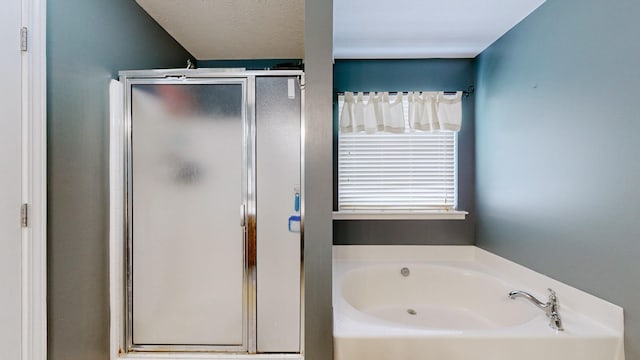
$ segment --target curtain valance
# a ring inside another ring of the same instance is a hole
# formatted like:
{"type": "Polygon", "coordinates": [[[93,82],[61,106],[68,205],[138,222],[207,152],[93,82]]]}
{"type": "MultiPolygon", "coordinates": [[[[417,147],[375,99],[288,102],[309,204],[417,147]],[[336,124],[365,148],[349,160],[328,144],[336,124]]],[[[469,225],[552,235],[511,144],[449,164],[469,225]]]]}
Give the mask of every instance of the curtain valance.
{"type": "Polygon", "coordinates": [[[391,96],[388,92],[372,93],[366,95],[362,93],[344,92],[344,103],[340,112],[340,131],[345,132],[357,132],[364,131],[371,133],[382,131],[396,133],[404,133],[408,129],[424,131],[436,131],[440,130],[459,131],[461,127],[462,113],[462,90],[455,93],[435,92],[409,92],[405,94],[401,92],[391,96]]]}

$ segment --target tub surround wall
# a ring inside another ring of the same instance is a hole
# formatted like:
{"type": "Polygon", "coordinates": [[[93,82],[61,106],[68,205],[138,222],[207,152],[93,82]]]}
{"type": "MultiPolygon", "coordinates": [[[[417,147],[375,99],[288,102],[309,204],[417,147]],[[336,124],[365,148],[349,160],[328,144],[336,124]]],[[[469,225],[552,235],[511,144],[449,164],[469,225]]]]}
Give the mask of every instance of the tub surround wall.
{"type": "Polygon", "coordinates": [[[96,1],[70,0],[49,0],[47,4],[47,60],[48,194],[48,359],[53,360],[106,360],[109,356],[108,208],[108,139],[109,133],[108,110],[108,86],[110,78],[117,78],[117,70],[151,68],[184,67],[190,55],[153,21],[133,0],[96,1]]]}
{"type": "MultiPolygon", "coordinates": [[[[390,220],[380,221],[358,220],[346,220],[334,221],[334,245],[355,245],[359,244],[378,245],[388,244],[423,245],[455,245],[474,244],[475,210],[475,180],[474,129],[475,125],[474,114],[475,95],[463,99],[463,125],[458,137],[458,209],[470,212],[465,220],[390,220]]],[[[474,59],[415,59],[411,60],[336,60],[334,67],[334,92],[361,91],[463,90],[475,84],[475,67],[474,59]]],[[[338,123],[336,99],[334,106],[334,150],[337,149],[338,123]]],[[[337,209],[337,170],[334,171],[334,209],[337,209]]],[[[337,169],[337,154],[333,154],[334,169],[337,169]]]]}
{"type": "Polygon", "coordinates": [[[636,1],[584,1],[548,0],[541,7],[483,53],[478,61],[477,124],[477,245],[619,305],[625,309],[626,356],[628,360],[640,360],[640,269],[637,265],[640,252],[640,224],[639,151],[640,118],[637,104],[640,97],[640,48],[636,45],[640,30],[640,3],[636,1]]]}

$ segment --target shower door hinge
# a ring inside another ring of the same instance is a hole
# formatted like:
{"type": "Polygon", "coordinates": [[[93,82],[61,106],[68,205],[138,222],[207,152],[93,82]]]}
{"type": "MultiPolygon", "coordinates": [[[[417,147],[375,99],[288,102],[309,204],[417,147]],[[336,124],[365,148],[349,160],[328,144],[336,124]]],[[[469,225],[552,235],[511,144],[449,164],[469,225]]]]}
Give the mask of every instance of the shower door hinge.
{"type": "Polygon", "coordinates": [[[25,204],[22,204],[20,213],[21,223],[21,227],[25,228],[28,227],[28,204],[24,203],[25,204]]]}
{"type": "Polygon", "coordinates": [[[20,48],[22,52],[28,51],[28,28],[26,27],[21,27],[20,32],[20,48]]]}

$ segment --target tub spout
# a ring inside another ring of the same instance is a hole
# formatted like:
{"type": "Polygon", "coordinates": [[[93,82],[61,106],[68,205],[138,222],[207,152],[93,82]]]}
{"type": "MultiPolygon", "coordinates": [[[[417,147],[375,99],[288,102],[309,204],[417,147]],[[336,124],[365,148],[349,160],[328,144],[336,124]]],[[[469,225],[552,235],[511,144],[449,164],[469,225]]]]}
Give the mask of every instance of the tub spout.
{"type": "Polygon", "coordinates": [[[549,297],[548,302],[544,303],[539,300],[532,295],[527,292],[523,291],[512,291],[508,294],[509,298],[514,299],[521,297],[527,299],[539,308],[545,311],[546,316],[550,319],[550,327],[556,330],[563,331],[562,321],[559,312],[558,313],[559,306],[557,297],[555,293],[552,289],[548,289],[549,293],[549,297]]]}
{"type": "Polygon", "coordinates": [[[547,304],[544,303],[540,301],[532,295],[527,292],[523,291],[512,291],[508,294],[511,299],[515,299],[519,297],[522,297],[528,300],[541,309],[546,310],[547,304]]]}

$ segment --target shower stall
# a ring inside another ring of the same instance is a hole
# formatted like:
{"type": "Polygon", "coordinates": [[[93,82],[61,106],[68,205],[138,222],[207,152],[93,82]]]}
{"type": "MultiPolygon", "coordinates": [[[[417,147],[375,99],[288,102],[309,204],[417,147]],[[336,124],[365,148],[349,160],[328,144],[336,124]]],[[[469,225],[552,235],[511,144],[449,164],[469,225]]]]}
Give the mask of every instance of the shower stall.
{"type": "Polygon", "coordinates": [[[245,71],[241,69],[185,69],[176,70],[122,71],[119,81],[111,84],[111,348],[112,358],[125,358],[143,353],[252,354],[278,354],[295,358],[301,353],[302,243],[304,192],[301,180],[303,75],[302,71],[245,71]]]}

